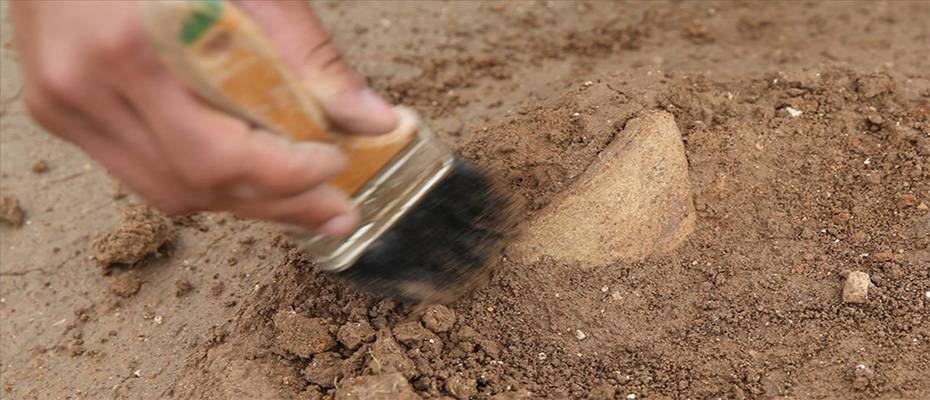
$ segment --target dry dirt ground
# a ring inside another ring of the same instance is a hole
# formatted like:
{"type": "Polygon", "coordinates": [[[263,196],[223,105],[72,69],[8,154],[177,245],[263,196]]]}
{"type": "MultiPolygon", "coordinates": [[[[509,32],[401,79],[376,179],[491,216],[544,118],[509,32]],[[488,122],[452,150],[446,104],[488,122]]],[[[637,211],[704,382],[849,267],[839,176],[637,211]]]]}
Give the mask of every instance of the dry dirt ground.
{"type": "Polygon", "coordinates": [[[5,6],[2,22],[1,188],[4,196],[16,196],[25,216],[22,226],[0,226],[0,399],[293,398],[696,399],[713,398],[854,399],[930,399],[930,45],[930,2],[719,2],[319,3],[315,5],[351,60],[375,88],[397,102],[417,107],[464,157],[499,174],[524,202],[527,221],[560,197],[632,117],[653,109],[672,112],[683,135],[697,214],[696,230],[679,249],[635,263],[579,264],[542,259],[530,264],[503,258],[490,284],[445,308],[404,305],[359,294],[318,273],[272,226],[226,215],[200,214],[166,220],[134,205],[99,165],[29,122],[19,97],[21,84],[5,6]],[[849,271],[869,273],[873,285],[864,303],[843,303],[841,292],[849,271]],[[152,253],[130,267],[99,268],[99,259],[135,261],[135,250],[152,253]],[[138,239],[121,247],[113,231],[138,239]]]}

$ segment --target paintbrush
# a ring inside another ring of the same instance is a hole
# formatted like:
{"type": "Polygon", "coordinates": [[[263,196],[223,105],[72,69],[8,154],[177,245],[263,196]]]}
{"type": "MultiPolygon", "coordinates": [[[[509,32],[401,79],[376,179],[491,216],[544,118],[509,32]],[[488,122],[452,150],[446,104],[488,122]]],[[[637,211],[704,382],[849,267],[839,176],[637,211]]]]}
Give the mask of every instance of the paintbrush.
{"type": "Polygon", "coordinates": [[[387,135],[363,137],[334,132],[314,98],[280,60],[268,38],[248,16],[229,3],[216,0],[140,2],[146,34],[169,69],[211,105],[269,131],[296,140],[337,143],[348,157],[348,167],[329,183],[351,196],[363,219],[359,227],[347,236],[335,238],[314,233],[297,238],[298,245],[324,270],[376,294],[414,302],[441,302],[456,298],[487,276],[511,227],[510,200],[487,175],[459,159],[430,130],[411,109],[395,107],[400,125],[387,135]]]}

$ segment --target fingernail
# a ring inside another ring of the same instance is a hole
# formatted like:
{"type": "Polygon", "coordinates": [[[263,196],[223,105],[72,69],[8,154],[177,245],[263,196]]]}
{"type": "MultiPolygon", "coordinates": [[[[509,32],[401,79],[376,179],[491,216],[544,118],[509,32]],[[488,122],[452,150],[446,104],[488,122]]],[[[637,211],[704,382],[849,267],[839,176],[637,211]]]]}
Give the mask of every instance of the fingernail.
{"type": "Polygon", "coordinates": [[[397,119],[392,107],[382,98],[370,89],[366,88],[359,92],[356,105],[358,112],[355,116],[348,118],[347,123],[354,126],[349,127],[357,130],[353,133],[366,134],[383,134],[389,132],[395,128],[397,124],[397,119]]]}
{"type": "Polygon", "coordinates": [[[319,231],[331,236],[342,236],[346,235],[352,231],[358,223],[358,218],[355,213],[344,213],[330,219],[319,228],[319,231]]]}

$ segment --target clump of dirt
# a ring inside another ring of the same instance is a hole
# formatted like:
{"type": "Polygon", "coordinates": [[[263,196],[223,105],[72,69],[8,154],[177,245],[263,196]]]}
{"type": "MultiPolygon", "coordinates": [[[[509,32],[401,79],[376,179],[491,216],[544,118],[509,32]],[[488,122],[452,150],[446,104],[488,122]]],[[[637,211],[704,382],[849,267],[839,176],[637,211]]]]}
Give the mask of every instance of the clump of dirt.
{"type": "Polygon", "coordinates": [[[141,287],[141,280],[130,271],[128,271],[109,277],[107,281],[107,289],[113,294],[120,297],[127,298],[131,297],[137,294],[141,287]]]}
{"type": "Polygon", "coordinates": [[[180,279],[175,281],[175,288],[176,286],[175,296],[179,298],[184,297],[193,292],[194,288],[193,284],[188,281],[189,280],[184,279],[180,279]]]}
{"type": "Polygon", "coordinates": [[[364,376],[352,378],[343,382],[344,386],[340,390],[335,393],[334,400],[417,400],[422,399],[412,389],[406,379],[401,374],[395,373],[376,376],[364,376]]]}
{"type": "Polygon", "coordinates": [[[116,264],[133,265],[150,255],[156,255],[173,241],[176,235],[176,229],[171,220],[148,206],[131,206],[123,212],[121,225],[95,242],[94,247],[96,260],[107,274],[111,265],[116,264]]]}
{"type": "Polygon", "coordinates": [[[334,327],[321,318],[307,318],[292,312],[280,311],[274,317],[274,323],[279,332],[277,339],[278,345],[292,354],[302,357],[306,357],[329,350],[337,344],[332,332],[334,327]]]}
{"type": "Polygon", "coordinates": [[[24,215],[17,198],[13,196],[0,196],[0,222],[16,227],[20,227],[23,223],[24,215]]]}

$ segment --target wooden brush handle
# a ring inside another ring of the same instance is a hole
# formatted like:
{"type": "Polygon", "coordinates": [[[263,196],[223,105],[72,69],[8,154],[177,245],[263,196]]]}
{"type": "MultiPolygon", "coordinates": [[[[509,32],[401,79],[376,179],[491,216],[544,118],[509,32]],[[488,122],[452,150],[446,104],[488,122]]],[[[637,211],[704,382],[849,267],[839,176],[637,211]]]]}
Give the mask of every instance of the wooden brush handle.
{"type": "Polygon", "coordinates": [[[399,126],[386,135],[364,137],[340,134],[331,128],[318,102],[281,61],[268,38],[249,17],[232,5],[220,0],[188,0],[184,1],[141,1],[143,24],[148,37],[172,72],[215,106],[249,121],[267,130],[297,140],[338,144],[347,155],[349,166],[332,180],[331,184],[349,194],[354,194],[414,138],[418,125],[417,117],[408,109],[397,107],[399,126]]]}

